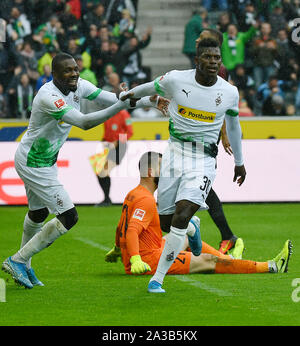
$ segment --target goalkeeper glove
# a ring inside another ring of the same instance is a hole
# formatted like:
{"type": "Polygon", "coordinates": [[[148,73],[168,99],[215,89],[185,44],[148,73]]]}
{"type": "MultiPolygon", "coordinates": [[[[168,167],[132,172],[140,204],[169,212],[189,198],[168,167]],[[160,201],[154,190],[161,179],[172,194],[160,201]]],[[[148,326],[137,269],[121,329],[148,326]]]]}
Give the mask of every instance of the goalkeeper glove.
{"type": "Polygon", "coordinates": [[[141,274],[151,270],[151,268],[147,263],[143,262],[140,255],[135,255],[130,258],[131,268],[131,273],[134,274],[141,274]]]}
{"type": "Polygon", "coordinates": [[[108,253],[106,253],[105,257],[105,261],[108,262],[113,263],[117,262],[118,258],[121,257],[121,252],[120,248],[115,245],[108,253]]]}

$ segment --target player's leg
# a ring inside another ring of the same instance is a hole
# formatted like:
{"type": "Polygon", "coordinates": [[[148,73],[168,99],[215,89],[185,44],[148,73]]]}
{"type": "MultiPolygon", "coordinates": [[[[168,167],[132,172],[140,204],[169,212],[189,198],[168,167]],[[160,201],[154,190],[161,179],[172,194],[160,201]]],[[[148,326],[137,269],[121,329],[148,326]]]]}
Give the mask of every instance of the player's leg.
{"type": "Polygon", "coordinates": [[[161,255],[156,271],[153,277],[151,278],[149,286],[150,286],[150,293],[152,288],[151,281],[156,282],[162,285],[165,276],[177,256],[182,249],[184,244],[187,229],[189,222],[191,218],[199,208],[199,205],[186,200],[182,200],[184,201],[179,201],[176,205],[176,209],[172,221],[169,234],[166,235],[166,239],[164,248],[161,255]]]}
{"type": "MultiPolygon", "coordinates": [[[[15,276],[15,279],[20,279],[19,284],[23,284],[22,279],[13,269],[14,266],[24,266],[26,269],[26,264],[34,254],[38,253],[51,244],[59,237],[64,234],[75,225],[78,219],[77,212],[68,194],[57,180],[56,175],[52,176],[52,168],[49,168],[49,170],[43,169],[44,177],[41,173],[39,183],[34,184],[33,181],[30,186],[32,193],[39,198],[41,205],[46,206],[49,211],[57,215],[57,216],[42,226],[41,230],[32,237],[19,251],[9,258],[9,266],[11,269],[11,274],[15,276]]],[[[24,286],[30,288],[28,284],[25,282],[24,286]]],[[[38,221],[42,219],[34,219],[38,221]]]]}
{"type": "Polygon", "coordinates": [[[279,253],[274,259],[263,262],[259,262],[250,260],[244,260],[228,258],[229,256],[226,258],[217,257],[211,254],[202,254],[198,257],[191,255],[190,268],[189,273],[204,273],[209,272],[225,274],[240,274],[263,273],[280,273],[287,272],[288,265],[290,257],[292,253],[292,244],[290,240],[287,240],[284,245],[283,249],[279,253]]]}
{"type": "Polygon", "coordinates": [[[212,219],[218,228],[221,234],[222,240],[220,244],[219,252],[225,253],[233,247],[237,238],[232,232],[229,226],[223,210],[222,204],[219,199],[213,188],[211,188],[207,197],[206,202],[209,208],[208,211],[212,219]]]}

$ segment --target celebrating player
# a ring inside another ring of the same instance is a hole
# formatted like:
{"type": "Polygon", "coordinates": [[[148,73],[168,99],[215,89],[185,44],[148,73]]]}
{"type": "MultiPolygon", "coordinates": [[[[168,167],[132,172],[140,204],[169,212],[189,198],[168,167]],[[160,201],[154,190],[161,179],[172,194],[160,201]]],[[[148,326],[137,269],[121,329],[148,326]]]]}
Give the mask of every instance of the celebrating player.
{"type": "Polygon", "coordinates": [[[239,186],[245,181],[246,173],[243,161],[241,138],[241,132],[238,115],[238,108],[239,96],[237,88],[231,85],[218,75],[221,62],[221,56],[219,42],[210,38],[200,40],[197,48],[196,69],[180,71],[174,70],[151,82],[133,88],[130,92],[136,98],[157,93],[170,99],[169,111],[170,115],[169,126],[170,138],[168,147],[163,156],[161,175],[158,190],[158,206],[162,231],[170,231],[166,238],[165,245],[155,275],[151,278],[148,289],[152,291],[156,289],[160,292],[164,277],[183,246],[189,222],[197,210],[208,209],[205,201],[215,177],[215,158],[217,154],[217,141],[225,116],[227,133],[234,157],[235,163],[233,182],[237,181],[239,186]]]}
{"type": "MultiPolygon", "coordinates": [[[[61,52],[53,58],[52,65],[53,81],[45,84],[39,91],[33,101],[33,106],[28,128],[19,145],[15,155],[15,167],[25,186],[29,209],[24,221],[21,247],[19,251],[5,260],[2,265],[2,269],[10,274],[17,283],[27,288],[31,288],[35,285],[44,285],[39,281],[31,267],[31,257],[51,244],[59,237],[64,234],[74,226],[78,219],[77,211],[68,194],[57,178],[57,170],[56,161],[60,148],[66,140],[73,125],[86,130],[97,126],[123,109],[128,108],[128,104],[118,100],[115,94],[97,88],[89,82],[80,78],[78,66],[72,56],[61,52]],[[99,106],[111,106],[103,110],[83,115],[80,111],[80,100],[83,98],[96,101],[99,106]],[[57,216],[43,225],[50,212],[57,216]]],[[[139,106],[156,105],[156,101],[152,102],[148,98],[140,101],[139,106]]],[[[120,98],[125,101],[129,95],[120,98]]]]}
{"type": "MultiPolygon", "coordinates": [[[[105,255],[106,262],[116,262],[118,257],[122,257],[122,261],[127,274],[154,274],[156,270],[167,237],[163,239],[155,200],[153,195],[158,185],[161,154],[154,152],[146,152],[141,158],[139,162],[140,176],[140,184],[128,193],[123,204],[121,217],[116,230],[115,247],[105,255]]],[[[186,236],[184,242],[177,257],[168,270],[167,274],[210,273],[226,273],[230,274],[255,273],[269,273],[287,272],[289,259],[291,252],[291,242],[287,240],[281,252],[272,260],[265,262],[257,262],[246,260],[235,259],[231,256],[223,254],[202,241],[202,252],[200,256],[193,255],[191,251],[185,251],[186,247],[193,247],[186,236]]],[[[199,219],[194,215],[188,226],[191,231],[199,234],[199,219]]],[[[242,242],[235,245],[233,256],[240,257],[243,250],[242,242]]],[[[149,290],[150,292],[163,293],[163,289],[159,290],[149,290]]]]}
{"type": "MultiPolygon", "coordinates": [[[[218,228],[220,232],[222,240],[220,241],[219,251],[225,254],[229,252],[235,245],[236,241],[239,238],[235,235],[234,235],[228,223],[224,213],[221,201],[216,193],[213,188],[211,188],[205,201],[209,208],[208,212],[214,222],[218,228]]],[[[215,29],[208,28],[204,28],[196,41],[196,49],[201,40],[208,38],[212,38],[218,41],[221,48],[223,40],[223,34],[219,31],[215,29]]],[[[219,137],[217,143],[217,145],[221,139],[224,149],[229,155],[233,154],[228,139],[226,131],[226,121],[224,120],[219,137]]],[[[227,81],[228,79],[228,72],[223,64],[221,64],[218,75],[227,81]]]]}

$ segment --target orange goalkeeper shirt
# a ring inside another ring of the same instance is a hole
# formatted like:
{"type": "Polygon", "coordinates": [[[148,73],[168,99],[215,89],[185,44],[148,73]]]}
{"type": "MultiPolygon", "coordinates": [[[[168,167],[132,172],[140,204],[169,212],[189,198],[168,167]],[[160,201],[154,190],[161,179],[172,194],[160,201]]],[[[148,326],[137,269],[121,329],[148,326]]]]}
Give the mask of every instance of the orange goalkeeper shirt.
{"type": "Polygon", "coordinates": [[[162,232],[160,226],[159,216],[157,210],[156,202],[154,197],[149,190],[139,184],[137,187],[129,192],[126,197],[123,204],[121,217],[116,230],[116,245],[121,248],[122,256],[122,260],[126,271],[130,271],[131,266],[130,261],[131,256],[138,255],[146,255],[153,251],[161,248],[162,244],[162,232]]]}

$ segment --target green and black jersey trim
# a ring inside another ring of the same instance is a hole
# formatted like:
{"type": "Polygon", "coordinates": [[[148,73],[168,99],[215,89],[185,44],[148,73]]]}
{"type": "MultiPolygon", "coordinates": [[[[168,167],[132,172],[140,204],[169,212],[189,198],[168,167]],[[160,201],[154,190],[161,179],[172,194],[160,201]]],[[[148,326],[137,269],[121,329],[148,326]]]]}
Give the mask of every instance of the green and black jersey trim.
{"type": "Polygon", "coordinates": [[[235,117],[239,115],[239,112],[231,109],[228,109],[226,112],[226,114],[230,116],[235,117]]]}

